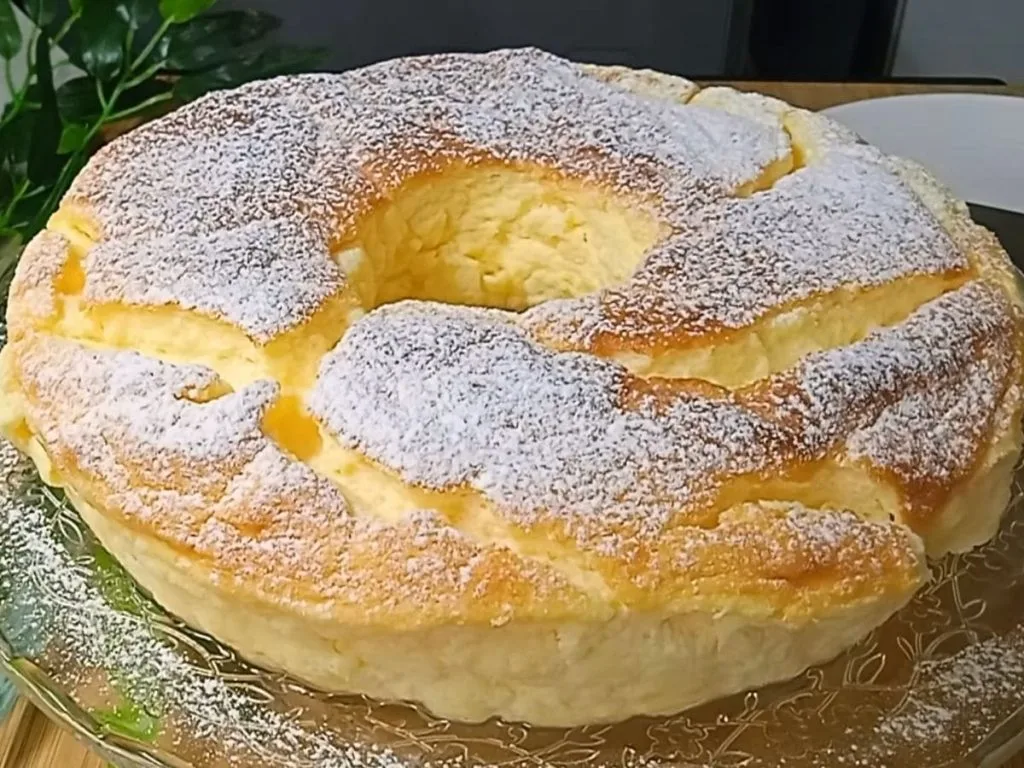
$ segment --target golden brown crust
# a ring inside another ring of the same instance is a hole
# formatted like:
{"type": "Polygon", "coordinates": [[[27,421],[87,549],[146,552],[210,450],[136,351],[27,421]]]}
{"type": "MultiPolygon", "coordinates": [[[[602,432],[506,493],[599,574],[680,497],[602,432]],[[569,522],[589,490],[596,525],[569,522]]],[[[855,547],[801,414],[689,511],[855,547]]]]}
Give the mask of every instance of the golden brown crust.
{"type": "Polygon", "coordinates": [[[590,601],[543,564],[527,562],[506,548],[469,541],[430,512],[414,513],[401,525],[353,518],[336,488],[284,454],[259,432],[258,421],[245,418],[247,399],[262,401],[254,416],[271,404],[273,391],[227,393],[212,371],[170,371],[171,366],[140,361],[129,353],[90,352],[71,342],[34,334],[7,347],[5,375],[20,383],[29,432],[39,440],[61,482],[121,526],[158,539],[210,571],[210,578],[236,592],[271,601],[285,600],[298,611],[351,624],[384,624],[395,629],[450,622],[492,622],[517,617],[593,614],[590,601]],[[232,447],[227,453],[195,452],[212,429],[218,430],[217,442],[232,447]],[[130,423],[132,409],[166,410],[167,419],[130,423]],[[150,441],[165,441],[158,455],[150,441]]]}
{"type": "MultiPolygon", "coordinates": [[[[272,390],[228,392],[211,371],[185,371],[120,352],[87,351],[74,343],[34,333],[8,347],[6,380],[19,383],[28,432],[41,442],[57,476],[93,507],[142,535],[152,535],[216,572],[215,581],[271,599],[286,599],[300,610],[329,615],[340,622],[401,627],[565,616],[592,617],[608,612],[607,603],[664,608],[668,606],[714,609],[728,603],[740,611],[812,617],[860,598],[865,590],[901,592],[918,581],[920,564],[912,538],[900,528],[858,523],[848,514],[817,528],[815,518],[828,513],[801,510],[798,505],[747,505],[723,512],[709,528],[675,525],[653,542],[624,528],[598,524],[589,540],[561,536],[567,557],[577,546],[589,551],[588,563],[606,580],[608,594],[586,596],[541,561],[519,557],[500,543],[466,539],[435,513],[414,513],[398,525],[353,517],[336,488],[284,454],[259,432],[259,418],[275,397],[272,390]],[[223,452],[202,449],[213,428],[223,452]],[[140,424],[132,414],[159,413],[140,424]],[[608,535],[615,532],[620,546],[609,546],[608,535]],[[421,560],[431,579],[413,565],[421,560]]],[[[555,529],[513,533],[524,541],[558,536],[555,529]]]]}
{"type": "MultiPolygon", "coordinates": [[[[693,103],[714,127],[770,143],[723,159],[723,171],[694,151],[680,174],[639,139],[636,157],[612,145],[568,145],[558,160],[454,119],[412,140],[396,126],[372,126],[370,153],[338,158],[321,151],[347,123],[335,100],[369,119],[352,95],[427,69],[463,66],[444,57],[357,72],[337,90],[329,78],[279,81],[212,98],[106,150],[83,175],[49,228],[31,243],[19,266],[8,305],[9,344],[0,356],[4,398],[0,427],[116,541],[133,537],[152,549],[160,569],[138,561],[140,579],[175,567],[218,599],[319,627],[331,643],[339,632],[457,632],[489,627],[627,622],[632,613],[700,626],[723,618],[792,640],[783,669],[820,660],[899,607],[926,577],[921,538],[931,554],[968,547],[986,538],[1002,513],[1002,490],[1020,447],[1022,318],[1016,277],[998,243],[925,176],[891,162],[826,121],[776,102],[717,89],[695,97],[688,83],[650,74],[588,68],[584,72],[652,98],[693,103]],[[660,217],[666,234],[628,282],[586,296],[547,302],[520,315],[413,302],[365,307],[339,252],[355,247],[368,213],[390,202],[410,179],[441,178],[453,168],[493,174],[509,167],[552,185],[585,182],[660,217]],[[195,128],[197,161],[183,172],[215,214],[197,216],[169,205],[136,155],[145,142],[173,158],[195,128]],[[254,172],[248,161],[227,164],[224,182],[195,175],[268,128],[261,105],[285,128],[266,142],[283,153],[269,173],[294,174],[292,186],[241,190],[254,172]],[[817,623],[841,626],[829,641],[813,639],[817,623]],[[312,183],[327,173],[344,189],[324,191],[312,183]],[[686,178],[684,194],[660,185],[686,178]]],[[[638,107],[615,91],[606,96],[623,120],[663,119],[658,106],[638,107]]],[[[556,90],[577,75],[541,58],[539,82],[556,90]]],[[[566,714],[489,701],[466,712],[566,714]]],[[[314,682],[357,681],[333,671],[314,682]]],[[[429,688],[397,692],[429,699],[429,688]]]]}

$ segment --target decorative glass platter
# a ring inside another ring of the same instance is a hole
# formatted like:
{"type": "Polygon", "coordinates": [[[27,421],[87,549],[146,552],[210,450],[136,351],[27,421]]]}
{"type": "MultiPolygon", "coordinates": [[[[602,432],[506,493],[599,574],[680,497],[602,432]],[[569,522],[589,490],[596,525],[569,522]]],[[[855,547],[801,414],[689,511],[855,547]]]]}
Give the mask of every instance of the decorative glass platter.
{"type": "Polygon", "coordinates": [[[412,705],[319,693],[285,676],[250,666],[221,644],[168,615],[147,597],[95,540],[60,493],[43,485],[30,465],[9,445],[0,441],[0,659],[23,693],[117,766],[359,768],[506,766],[578,766],[582,768],[649,768],[871,766],[996,766],[1024,744],[1024,472],[1018,472],[1015,497],[998,537],[981,549],[932,563],[933,579],[905,609],[843,656],[792,681],[723,700],[675,716],[569,729],[536,728],[498,721],[471,726],[440,720],[412,705]]]}

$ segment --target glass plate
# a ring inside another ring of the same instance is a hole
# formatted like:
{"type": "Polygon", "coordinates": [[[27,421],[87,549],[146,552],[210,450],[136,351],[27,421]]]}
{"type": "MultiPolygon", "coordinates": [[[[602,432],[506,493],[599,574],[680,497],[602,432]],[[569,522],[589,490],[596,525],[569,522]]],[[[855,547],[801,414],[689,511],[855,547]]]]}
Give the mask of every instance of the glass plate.
{"type": "Polygon", "coordinates": [[[621,768],[726,766],[812,768],[816,766],[995,766],[1024,744],[1024,508],[1019,471],[1015,499],[998,536],[984,548],[933,563],[933,579],[905,609],[843,656],[786,683],[736,696],[671,717],[634,719],[620,724],[562,729],[540,728],[498,721],[469,726],[438,719],[412,705],[317,693],[287,677],[245,664],[233,651],[163,612],[99,545],[60,493],[43,485],[29,463],[0,440],[0,659],[23,693],[118,766],[397,768],[401,766],[567,766],[621,768]]]}

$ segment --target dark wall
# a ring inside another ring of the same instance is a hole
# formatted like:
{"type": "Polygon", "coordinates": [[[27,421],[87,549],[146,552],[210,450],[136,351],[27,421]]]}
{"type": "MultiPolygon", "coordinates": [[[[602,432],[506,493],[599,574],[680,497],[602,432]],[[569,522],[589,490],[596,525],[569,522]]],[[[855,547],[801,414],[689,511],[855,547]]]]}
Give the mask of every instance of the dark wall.
{"type": "Polygon", "coordinates": [[[751,71],[758,76],[772,79],[813,80],[875,79],[887,74],[891,64],[895,27],[898,22],[901,0],[845,0],[830,2],[819,0],[755,0],[751,22],[749,44],[751,71]]]}
{"type": "Polygon", "coordinates": [[[744,38],[750,0],[449,0],[336,0],[231,0],[235,6],[263,9],[285,18],[284,36],[294,42],[330,47],[331,53],[326,64],[329,69],[345,69],[400,55],[453,50],[486,50],[499,47],[534,45],[580,60],[608,63],[620,63],[684,74],[717,74],[736,70],[743,57],[736,52],[744,47],[733,46],[730,60],[730,35],[744,38]]]}

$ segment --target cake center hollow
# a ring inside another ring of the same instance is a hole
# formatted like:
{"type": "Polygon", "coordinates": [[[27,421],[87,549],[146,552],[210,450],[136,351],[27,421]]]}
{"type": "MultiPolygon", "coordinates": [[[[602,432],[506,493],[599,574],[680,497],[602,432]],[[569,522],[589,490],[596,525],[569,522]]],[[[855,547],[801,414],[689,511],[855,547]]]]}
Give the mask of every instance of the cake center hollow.
{"type": "Polygon", "coordinates": [[[404,183],[358,223],[353,236],[333,250],[350,279],[365,310],[406,298],[519,311],[548,300],[584,295],[625,280],[662,233],[662,226],[640,201],[623,199],[603,185],[564,178],[539,167],[513,167],[494,164],[473,166],[457,165],[404,183]]]}

